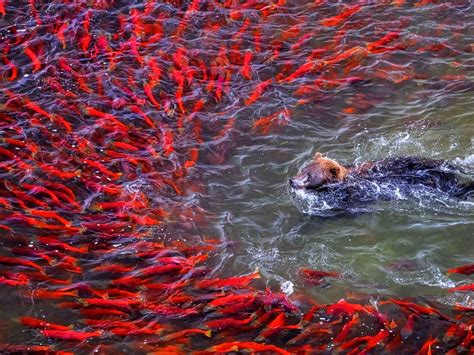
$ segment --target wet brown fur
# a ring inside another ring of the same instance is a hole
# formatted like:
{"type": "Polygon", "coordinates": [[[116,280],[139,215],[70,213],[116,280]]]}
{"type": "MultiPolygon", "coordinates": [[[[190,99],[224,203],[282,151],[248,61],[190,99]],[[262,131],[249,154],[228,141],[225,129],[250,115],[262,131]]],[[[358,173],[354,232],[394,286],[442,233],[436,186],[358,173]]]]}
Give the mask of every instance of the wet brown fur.
{"type": "Polygon", "coordinates": [[[352,195],[356,189],[360,195],[364,180],[376,183],[382,182],[391,184],[407,191],[413,188],[418,189],[423,186],[445,192],[452,196],[466,198],[472,194],[474,187],[474,181],[463,181],[454,167],[448,163],[441,160],[436,160],[414,157],[402,157],[388,158],[374,162],[368,162],[352,167],[345,166],[331,159],[325,157],[318,151],[309,164],[304,167],[299,174],[289,180],[290,186],[297,189],[319,189],[326,186],[340,185],[339,190],[345,187],[350,188],[352,195]],[[349,185],[336,183],[347,182],[351,180],[349,185]]]}
{"type": "Polygon", "coordinates": [[[329,183],[342,182],[347,175],[349,174],[350,170],[334,160],[325,157],[318,151],[313,158],[312,162],[304,168],[302,170],[299,174],[292,179],[290,179],[290,183],[294,184],[295,187],[302,188],[308,188],[315,187],[329,183]]]}

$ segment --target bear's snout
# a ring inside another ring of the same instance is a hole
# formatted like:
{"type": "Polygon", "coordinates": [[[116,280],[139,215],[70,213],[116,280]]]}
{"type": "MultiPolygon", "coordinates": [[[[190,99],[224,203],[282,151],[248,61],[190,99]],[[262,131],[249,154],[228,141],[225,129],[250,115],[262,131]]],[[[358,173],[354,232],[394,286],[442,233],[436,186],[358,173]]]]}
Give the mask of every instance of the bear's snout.
{"type": "Polygon", "coordinates": [[[307,176],[305,175],[301,176],[296,176],[292,178],[289,179],[289,183],[291,187],[297,189],[301,189],[306,188],[307,184],[307,176]]]}

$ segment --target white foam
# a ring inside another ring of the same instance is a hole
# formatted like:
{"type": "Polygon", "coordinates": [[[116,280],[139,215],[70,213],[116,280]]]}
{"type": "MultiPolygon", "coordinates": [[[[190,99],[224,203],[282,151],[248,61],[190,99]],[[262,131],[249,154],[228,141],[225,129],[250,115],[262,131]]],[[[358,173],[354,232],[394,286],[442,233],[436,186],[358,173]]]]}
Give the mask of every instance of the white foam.
{"type": "Polygon", "coordinates": [[[407,271],[403,270],[391,271],[388,272],[390,279],[398,284],[403,285],[421,285],[433,287],[437,287],[445,289],[457,286],[453,281],[443,274],[439,267],[433,264],[428,263],[425,268],[414,270],[407,271]]]}
{"type": "Polygon", "coordinates": [[[294,284],[290,281],[285,281],[281,283],[280,288],[282,292],[289,296],[290,295],[294,292],[294,284]]]}

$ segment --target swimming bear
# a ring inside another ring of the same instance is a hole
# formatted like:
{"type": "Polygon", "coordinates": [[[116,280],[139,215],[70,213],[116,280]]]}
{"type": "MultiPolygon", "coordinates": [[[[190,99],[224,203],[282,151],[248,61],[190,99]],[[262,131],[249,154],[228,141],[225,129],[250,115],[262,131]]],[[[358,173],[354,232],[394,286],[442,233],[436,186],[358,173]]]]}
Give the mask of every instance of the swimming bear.
{"type": "Polygon", "coordinates": [[[374,162],[367,162],[360,165],[345,166],[317,152],[311,162],[302,168],[301,172],[288,181],[293,192],[310,192],[319,196],[319,201],[328,205],[328,209],[347,209],[361,203],[372,202],[379,199],[391,200],[423,193],[441,193],[447,197],[462,198],[469,198],[474,189],[474,183],[470,181],[463,181],[459,173],[452,165],[441,160],[435,160],[416,157],[400,157],[388,158],[374,162]]]}

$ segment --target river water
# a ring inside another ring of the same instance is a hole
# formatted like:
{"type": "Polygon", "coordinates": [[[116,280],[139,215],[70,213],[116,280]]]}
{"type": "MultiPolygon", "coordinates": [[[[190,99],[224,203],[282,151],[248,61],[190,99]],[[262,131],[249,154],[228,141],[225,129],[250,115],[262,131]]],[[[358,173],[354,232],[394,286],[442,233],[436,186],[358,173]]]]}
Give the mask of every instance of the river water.
{"type": "MultiPolygon", "coordinates": [[[[473,138],[474,130],[474,113],[472,109],[472,93],[460,92],[450,94],[450,105],[438,103],[445,90],[431,91],[421,107],[416,96],[426,91],[415,83],[393,92],[383,103],[362,114],[348,116],[337,112],[341,102],[333,102],[333,114],[321,106],[323,112],[299,110],[295,113],[291,127],[270,136],[253,138],[234,148],[227,164],[216,172],[207,173],[208,195],[203,197],[204,204],[214,213],[221,234],[238,243],[231,257],[226,256],[225,269],[229,274],[245,269],[249,272],[258,267],[272,281],[281,284],[290,281],[296,287],[328,302],[336,301],[348,292],[359,291],[395,297],[417,294],[435,296],[449,303],[454,300],[445,299],[445,289],[456,285],[458,278],[447,276],[445,272],[450,266],[469,262],[474,252],[472,241],[474,206],[471,201],[426,196],[404,197],[391,201],[380,201],[353,215],[345,215],[327,218],[311,215],[321,211],[302,210],[292,200],[287,181],[318,151],[337,161],[349,164],[401,156],[415,156],[448,160],[470,177],[474,174],[473,138]],[[307,289],[298,278],[297,270],[302,266],[343,272],[344,278],[330,282],[325,288],[307,289]]],[[[354,89],[354,95],[366,89],[362,87],[354,89]]]]}

